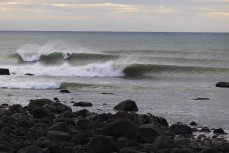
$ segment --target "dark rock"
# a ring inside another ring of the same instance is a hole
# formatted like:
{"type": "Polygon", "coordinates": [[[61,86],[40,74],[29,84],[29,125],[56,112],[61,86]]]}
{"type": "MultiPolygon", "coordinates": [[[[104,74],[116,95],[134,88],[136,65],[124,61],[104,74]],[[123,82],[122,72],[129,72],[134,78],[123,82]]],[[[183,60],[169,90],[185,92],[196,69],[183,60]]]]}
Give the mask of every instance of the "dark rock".
{"type": "Polygon", "coordinates": [[[174,131],[176,134],[176,135],[180,134],[183,135],[188,134],[192,134],[193,133],[192,128],[191,129],[188,125],[181,123],[175,123],[177,124],[172,124],[174,125],[170,126],[170,130],[174,131]]]}
{"type": "Polygon", "coordinates": [[[218,87],[225,88],[229,88],[229,82],[218,82],[218,84],[217,82],[215,86],[218,87]]]}
{"type": "Polygon", "coordinates": [[[174,148],[176,146],[174,141],[167,137],[163,135],[159,136],[155,139],[155,140],[153,144],[154,150],[157,151],[161,149],[162,149],[174,148]]]}
{"type": "Polygon", "coordinates": [[[120,150],[120,153],[145,153],[134,149],[128,148],[122,148],[124,149],[120,150]]]}
{"type": "Polygon", "coordinates": [[[114,95],[114,93],[109,93],[103,92],[105,93],[100,93],[103,94],[114,95]]]}
{"type": "Polygon", "coordinates": [[[216,148],[220,150],[221,151],[225,152],[229,152],[229,142],[225,143],[224,143],[217,146],[216,148]]]}
{"type": "Polygon", "coordinates": [[[6,69],[0,68],[0,75],[10,75],[9,69],[6,69]]]}
{"type": "Polygon", "coordinates": [[[32,146],[29,146],[19,150],[18,153],[43,153],[42,149],[39,147],[34,145],[30,145],[32,146]]]}
{"type": "Polygon", "coordinates": [[[156,125],[150,124],[143,124],[138,127],[137,137],[138,141],[145,143],[153,143],[158,136],[162,135],[162,133],[160,129],[156,125]]]}
{"type": "Polygon", "coordinates": [[[71,140],[72,137],[69,133],[61,131],[49,131],[47,132],[47,136],[50,140],[61,141],[67,141],[71,140]]]}
{"type": "Polygon", "coordinates": [[[60,114],[64,112],[69,111],[71,112],[72,110],[70,107],[65,105],[61,103],[53,102],[54,103],[45,104],[47,105],[43,106],[53,113],[58,114],[60,114]]]}
{"type": "Polygon", "coordinates": [[[48,148],[49,149],[51,153],[63,153],[61,152],[60,151],[60,147],[52,141],[51,142],[48,138],[44,137],[39,137],[36,141],[36,145],[42,148],[48,148]]]}
{"type": "Polygon", "coordinates": [[[202,129],[201,127],[201,132],[203,132],[208,133],[212,131],[206,126],[205,125],[202,129]]]}
{"type": "Polygon", "coordinates": [[[4,141],[0,141],[0,152],[3,153],[13,153],[13,147],[9,145],[9,143],[4,141]]]}
{"type": "Polygon", "coordinates": [[[193,121],[193,122],[190,123],[191,126],[197,126],[197,123],[193,121]]]}
{"type": "Polygon", "coordinates": [[[114,115],[113,116],[114,119],[118,119],[125,118],[130,120],[133,121],[135,120],[133,115],[132,115],[127,112],[120,111],[118,112],[114,115]]]}
{"type": "Polygon", "coordinates": [[[33,76],[35,74],[28,73],[24,74],[28,76],[33,76]]]}
{"type": "Polygon", "coordinates": [[[138,111],[138,108],[135,102],[136,101],[131,100],[128,100],[121,102],[114,107],[113,109],[117,111],[134,111],[134,112],[138,111]]]}
{"type": "Polygon", "coordinates": [[[48,99],[34,99],[36,100],[31,100],[27,108],[27,109],[31,111],[39,107],[43,107],[43,106],[54,102],[48,99]]]}
{"type": "Polygon", "coordinates": [[[73,113],[78,116],[85,117],[88,115],[89,111],[87,109],[83,109],[75,112],[73,113]]]}
{"type": "Polygon", "coordinates": [[[104,136],[95,136],[90,142],[87,147],[87,153],[111,153],[116,152],[118,151],[118,147],[116,143],[112,138],[104,136]]]}
{"type": "Polygon", "coordinates": [[[9,107],[9,105],[4,103],[4,104],[1,105],[0,108],[4,109],[9,107]]]}
{"type": "Polygon", "coordinates": [[[61,92],[59,93],[71,93],[71,92],[65,89],[63,89],[59,91],[61,92]]]}
{"type": "Polygon", "coordinates": [[[9,109],[11,112],[16,113],[24,113],[25,111],[23,107],[19,104],[15,104],[11,106],[10,105],[9,109]]]}
{"type": "Polygon", "coordinates": [[[128,137],[126,138],[132,139],[136,138],[137,130],[137,126],[132,122],[128,119],[118,119],[105,125],[103,129],[104,134],[107,135],[118,137],[122,136],[124,137],[128,137]]]}
{"type": "Polygon", "coordinates": [[[40,119],[45,117],[53,119],[55,118],[55,115],[46,108],[41,107],[39,108],[38,108],[32,111],[32,114],[34,118],[40,119]]]}
{"type": "Polygon", "coordinates": [[[59,123],[56,123],[50,127],[49,126],[48,130],[53,131],[60,131],[69,132],[70,134],[71,130],[66,124],[67,123],[61,122],[57,122],[59,123]]]}
{"type": "Polygon", "coordinates": [[[193,153],[195,152],[191,149],[185,148],[176,148],[172,149],[173,150],[169,153],[193,153]]]}
{"type": "Polygon", "coordinates": [[[58,98],[56,97],[54,97],[53,100],[57,102],[60,102],[58,98]]]}
{"type": "Polygon", "coordinates": [[[80,133],[75,135],[74,134],[73,141],[74,143],[78,145],[84,145],[88,143],[90,139],[89,138],[88,134],[84,133],[80,133]]]}
{"type": "Polygon", "coordinates": [[[107,124],[103,127],[103,131],[105,135],[116,136],[114,137],[119,137],[121,136],[126,137],[130,139],[132,139],[136,138],[137,131],[137,127],[134,123],[127,119],[118,119],[114,121],[107,124]]]}
{"type": "Polygon", "coordinates": [[[224,130],[220,128],[219,129],[215,129],[213,132],[213,133],[218,134],[226,134],[224,130]]]}
{"type": "Polygon", "coordinates": [[[88,102],[81,101],[81,102],[74,103],[73,106],[84,107],[91,107],[92,105],[92,103],[88,102]]]}
{"type": "Polygon", "coordinates": [[[97,123],[91,120],[83,119],[79,120],[77,123],[77,127],[80,129],[89,129],[95,126],[96,124],[97,123]]]}
{"type": "Polygon", "coordinates": [[[211,100],[208,98],[194,98],[196,99],[192,99],[195,100],[211,100]]]}
{"type": "Polygon", "coordinates": [[[201,151],[201,153],[223,153],[223,152],[216,149],[211,148],[206,150],[201,151]]]}

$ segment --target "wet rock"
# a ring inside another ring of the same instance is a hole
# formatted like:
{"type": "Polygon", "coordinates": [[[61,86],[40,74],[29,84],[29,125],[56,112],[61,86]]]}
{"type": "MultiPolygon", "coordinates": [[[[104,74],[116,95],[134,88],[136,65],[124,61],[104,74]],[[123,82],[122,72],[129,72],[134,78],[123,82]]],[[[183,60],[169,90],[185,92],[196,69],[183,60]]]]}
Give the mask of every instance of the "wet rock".
{"type": "Polygon", "coordinates": [[[15,104],[11,106],[10,105],[9,110],[13,113],[24,113],[25,111],[23,107],[19,104],[15,104]]]}
{"type": "Polygon", "coordinates": [[[218,150],[225,152],[229,152],[229,142],[227,142],[222,144],[221,144],[216,147],[218,150]]]}
{"type": "Polygon", "coordinates": [[[135,102],[135,101],[128,99],[130,100],[128,100],[121,102],[114,107],[113,109],[117,111],[134,111],[134,112],[138,111],[138,108],[135,102]]]}
{"type": "Polygon", "coordinates": [[[195,100],[211,100],[208,98],[194,98],[196,99],[192,99],[195,100]]]}
{"type": "Polygon", "coordinates": [[[174,131],[176,134],[176,135],[181,134],[181,135],[192,134],[193,133],[192,128],[191,129],[188,125],[178,122],[180,123],[172,124],[174,125],[170,126],[170,130],[174,131]]]}
{"type": "Polygon", "coordinates": [[[12,146],[10,146],[8,142],[2,141],[0,141],[0,152],[3,153],[13,153],[13,149],[12,146]]]}
{"type": "Polygon", "coordinates": [[[218,82],[218,84],[217,82],[215,86],[218,87],[225,88],[229,88],[229,82],[218,82]]]}
{"type": "Polygon", "coordinates": [[[120,150],[120,153],[145,153],[131,148],[122,148],[124,149],[120,150]]]}
{"type": "Polygon", "coordinates": [[[0,107],[0,108],[5,109],[9,107],[9,105],[7,104],[2,104],[0,107]]]}
{"type": "Polygon", "coordinates": [[[143,124],[139,126],[138,129],[137,136],[137,140],[144,143],[153,143],[158,136],[162,135],[162,133],[160,129],[156,125],[152,124],[143,124]]]}
{"type": "Polygon", "coordinates": [[[172,148],[176,147],[175,142],[169,138],[163,135],[159,136],[155,139],[155,140],[153,144],[154,150],[157,151],[161,149],[165,149],[172,148]]]}
{"type": "Polygon", "coordinates": [[[28,76],[33,76],[35,74],[28,73],[24,74],[28,76]]]}
{"type": "Polygon", "coordinates": [[[52,99],[56,102],[60,102],[60,100],[56,97],[55,97],[52,99]]]}
{"type": "Polygon", "coordinates": [[[88,134],[84,133],[79,133],[75,135],[74,134],[73,141],[74,143],[80,145],[84,145],[88,143],[90,139],[89,138],[88,134]]]}
{"type": "Polygon", "coordinates": [[[18,153],[43,153],[42,149],[39,147],[35,145],[30,145],[32,146],[29,146],[19,150],[18,153]]]}
{"type": "Polygon", "coordinates": [[[215,129],[213,132],[213,133],[218,134],[226,134],[224,130],[220,128],[219,129],[215,129]]]}
{"type": "Polygon", "coordinates": [[[202,129],[201,127],[201,132],[203,132],[208,133],[212,131],[206,126],[205,125],[202,129]]]}
{"type": "Polygon", "coordinates": [[[213,148],[212,148],[210,149],[209,149],[201,151],[201,153],[223,153],[223,152],[213,148]]]}
{"type": "Polygon", "coordinates": [[[53,102],[54,103],[45,104],[47,105],[43,106],[53,113],[58,114],[60,114],[64,112],[69,111],[71,112],[72,110],[70,107],[65,105],[61,103],[53,102]]]}
{"type": "Polygon", "coordinates": [[[38,108],[32,111],[32,114],[34,118],[40,119],[45,117],[53,119],[55,118],[55,115],[46,108],[41,107],[39,108],[38,108]]]}
{"type": "Polygon", "coordinates": [[[100,93],[103,94],[110,95],[114,95],[114,93],[109,93],[103,92],[105,93],[100,93]]]}
{"type": "Polygon", "coordinates": [[[74,103],[73,106],[84,107],[92,107],[92,103],[88,102],[82,101],[80,102],[74,103]]]}
{"type": "Polygon", "coordinates": [[[197,123],[193,121],[193,122],[190,123],[191,126],[197,126],[197,123]]]}
{"type": "Polygon", "coordinates": [[[10,75],[9,69],[6,69],[0,68],[0,75],[10,75]]]}
{"type": "Polygon", "coordinates": [[[39,107],[43,107],[43,106],[54,102],[48,99],[34,99],[36,100],[31,100],[27,108],[27,109],[31,111],[39,107]]]}
{"type": "Polygon", "coordinates": [[[89,111],[87,109],[83,109],[75,112],[73,113],[78,116],[85,117],[88,115],[89,111]]]}
{"type": "Polygon", "coordinates": [[[71,92],[65,89],[63,89],[59,91],[61,92],[59,93],[71,93],[71,92]]]}
{"type": "Polygon", "coordinates": [[[118,112],[114,115],[113,116],[114,119],[118,119],[125,118],[130,120],[133,121],[135,120],[133,115],[128,113],[129,112],[125,112],[119,111],[121,112],[118,112]]]}
{"type": "Polygon", "coordinates": [[[107,135],[118,137],[126,137],[130,139],[132,139],[136,138],[137,130],[137,126],[132,122],[128,119],[118,119],[105,125],[103,129],[104,134],[107,135]]]}
{"type": "Polygon", "coordinates": [[[195,152],[191,149],[187,148],[176,148],[172,149],[173,150],[169,153],[193,153],[195,152]]]}
{"type": "Polygon", "coordinates": [[[49,126],[48,130],[55,131],[60,131],[69,132],[70,134],[71,130],[67,125],[67,124],[63,122],[59,122],[57,123],[56,123],[50,127],[49,126]]]}
{"type": "Polygon", "coordinates": [[[50,140],[61,141],[67,141],[71,140],[72,137],[69,133],[61,131],[49,131],[47,132],[47,136],[50,140]]]}
{"type": "Polygon", "coordinates": [[[87,149],[87,153],[110,153],[117,152],[118,150],[118,146],[116,142],[110,137],[104,136],[98,136],[94,137],[88,145],[87,149]]]}
{"type": "Polygon", "coordinates": [[[80,129],[89,129],[95,126],[96,124],[97,123],[91,120],[83,119],[79,120],[77,123],[77,127],[80,129]]]}

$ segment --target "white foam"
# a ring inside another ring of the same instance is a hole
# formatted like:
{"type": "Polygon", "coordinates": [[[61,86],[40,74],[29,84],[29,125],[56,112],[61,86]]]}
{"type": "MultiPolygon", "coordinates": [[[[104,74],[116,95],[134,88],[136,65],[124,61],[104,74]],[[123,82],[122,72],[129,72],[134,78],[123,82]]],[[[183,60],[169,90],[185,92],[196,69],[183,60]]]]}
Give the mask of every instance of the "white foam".
{"type": "Polygon", "coordinates": [[[42,45],[34,44],[27,44],[23,45],[16,51],[23,61],[28,62],[32,62],[39,61],[41,56],[44,55],[48,55],[55,52],[63,53],[63,59],[65,59],[69,58],[72,53],[86,53],[90,52],[90,50],[86,48],[80,47],[80,45],[74,48],[62,41],[50,41],[42,45]]]}
{"type": "Polygon", "coordinates": [[[26,66],[13,66],[7,67],[10,69],[10,73],[17,75],[23,75],[27,73],[31,73],[35,75],[36,76],[78,76],[97,77],[119,77],[124,76],[123,72],[123,68],[125,67],[116,65],[111,61],[109,61],[104,63],[99,63],[89,64],[84,66],[80,66],[74,67],[66,63],[63,64],[59,66],[44,66],[38,63],[26,66]]]}
{"type": "Polygon", "coordinates": [[[59,83],[49,82],[50,83],[44,82],[0,82],[0,88],[15,89],[57,89],[61,86],[60,85],[59,83]]]}

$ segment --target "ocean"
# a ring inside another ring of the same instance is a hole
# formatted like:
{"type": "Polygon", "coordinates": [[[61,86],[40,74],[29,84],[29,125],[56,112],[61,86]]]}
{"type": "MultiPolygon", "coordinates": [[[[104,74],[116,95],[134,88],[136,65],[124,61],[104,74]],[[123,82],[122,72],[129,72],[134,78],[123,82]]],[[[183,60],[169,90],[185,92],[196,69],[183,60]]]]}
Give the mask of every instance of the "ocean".
{"type": "MultiPolygon", "coordinates": [[[[215,88],[215,84],[220,81],[229,81],[229,33],[159,33],[137,32],[15,32],[0,32],[0,68],[9,68],[11,76],[0,76],[0,104],[4,103],[13,104],[18,103],[22,105],[27,105],[30,99],[45,98],[54,99],[52,98],[57,97],[67,105],[72,106],[72,101],[89,101],[93,103],[93,107],[88,109],[99,113],[108,112],[115,112],[111,109],[118,103],[127,99],[135,100],[139,108],[139,113],[150,113],[167,118],[170,123],[181,121],[187,123],[194,121],[202,125],[207,125],[211,127],[229,129],[229,89],[215,88]],[[63,88],[70,90],[71,94],[61,94],[58,90],[63,88]],[[208,98],[211,100],[192,100],[196,98],[208,98]]],[[[73,107],[74,111],[81,108],[73,107]]]]}

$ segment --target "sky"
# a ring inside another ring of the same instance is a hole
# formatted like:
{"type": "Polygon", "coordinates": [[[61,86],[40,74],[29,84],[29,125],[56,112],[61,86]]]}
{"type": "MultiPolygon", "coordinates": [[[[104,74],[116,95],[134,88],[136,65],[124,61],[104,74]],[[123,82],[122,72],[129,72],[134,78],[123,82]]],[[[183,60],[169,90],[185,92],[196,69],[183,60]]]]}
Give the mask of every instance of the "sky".
{"type": "Polygon", "coordinates": [[[160,32],[229,32],[229,0],[0,0],[0,30],[47,31],[125,31],[160,32]]]}

